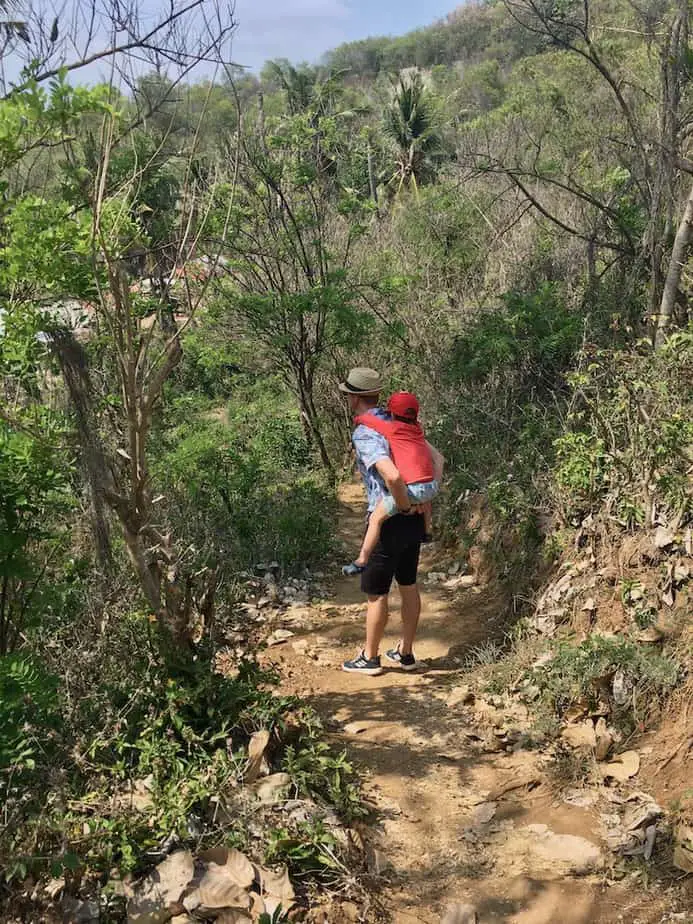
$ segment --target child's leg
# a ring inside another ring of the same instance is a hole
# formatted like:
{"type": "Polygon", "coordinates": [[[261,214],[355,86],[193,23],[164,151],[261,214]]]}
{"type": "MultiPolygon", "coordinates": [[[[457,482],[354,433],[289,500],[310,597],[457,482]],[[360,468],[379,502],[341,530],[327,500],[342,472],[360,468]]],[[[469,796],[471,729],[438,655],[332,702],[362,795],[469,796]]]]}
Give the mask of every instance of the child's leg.
{"type": "Polygon", "coordinates": [[[358,556],[355,560],[356,564],[362,566],[366,565],[379,540],[381,528],[384,521],[389,518],[384,501],[381,499],[372,513],[369,518],[367,530],[358,556]]]}

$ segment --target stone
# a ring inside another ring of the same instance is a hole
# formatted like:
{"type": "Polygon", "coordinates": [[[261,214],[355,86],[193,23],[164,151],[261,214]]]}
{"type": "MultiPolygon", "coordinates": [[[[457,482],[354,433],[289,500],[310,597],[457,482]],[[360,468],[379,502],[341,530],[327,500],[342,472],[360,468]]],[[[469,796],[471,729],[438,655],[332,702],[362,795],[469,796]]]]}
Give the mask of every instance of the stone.
{"type": "Polygon", "coordinates": [[[496,814],[497,804],[492,802],[483,802],[475,807],[472,816],[472,825],[476,827],[481,826],[490,822],[496,814]]]}
{"type": "Polygon", "coordinates": [[[561,731],[561,738],[572,747],[578,749],[582,748],[595,749],[597,744],[597,740],[594,725],[590,718],[579,723],[569,725],[561,731]]]}
{"type": "Polygon", "coordinates": [[[653,543],[657,549],[663,549],[667,548],[673,544],[675,540],[675,533],[667,527],[662,526],[658,526],[653,537],[653,543]]]}
{"type": "Polygon", "coordinates": [[[586,839],[575,835],[557,834],[543,824],[533,824],[521,829],[519,833],[526,832],[529,836],[528,845],[531,856],[537,861],[547,863],[550,869],[562,868],[567,872],[577,875],[583,874],[602,868],[604,861],[599,847],[586,839]]]}
{"type": "Polygon", "coordinates": [[[452,708],[458,705],[472,705],[475,701],[475,695],[466,684],[465,685],[452,689],[445,700],[445,705],[450,708],[452,708]]]}
{"type": "Polygon", "coordinates": [[[455,903],[447,906],[441,918],[441,924],[477,924],[478,920],[478,916],[474,907],[469,904],[455,903]]]}
{"type": "Polygon", "coordinates": [[[276,630],[268,637],[267,642],[268,646],[275,646],[283,643],[294,636],[294,633],[290,630],[281,628],[276,630]]]}
{"type": "Polygon", "coordinates": [[[255,794],[262,803],[270,805],[284,801],[291,783],[291,778],[289,774],[281,772],[269,775],[256,782],[253,787],[255,794]]]}
{"type": "Polygon", "coordinates": [[[380,876],[388,872],[392,872],[394,868],[392,863],[383,851],[378,848],[371,848],[367,850],[367,864],[369,872],[373,875],[380,876]]]}
{"type": "Polygon", "coordinates": [[[605,779],[611,778],[620,782],[624,782],[637,774],[640,767],[640,758],[636,751],[626,751],[617,756],[614,760],[600,767],[601,776],[605,779]]]}

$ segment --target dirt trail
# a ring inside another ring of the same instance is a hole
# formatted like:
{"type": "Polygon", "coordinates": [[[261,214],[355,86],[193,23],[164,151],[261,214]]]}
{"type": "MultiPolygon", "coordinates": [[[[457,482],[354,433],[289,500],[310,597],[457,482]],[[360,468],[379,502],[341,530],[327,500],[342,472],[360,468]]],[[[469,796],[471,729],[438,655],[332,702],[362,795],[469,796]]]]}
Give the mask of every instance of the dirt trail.
{"type": "MultiPolygon", "coordinates": [[[[585,924],[589,922],[646,922],[662,920],[659,904],[615,885],[607,889],[604,874],[572,875],[581,863],[574,855],[577,840],[555,838],[551,848],[541,846],[550,834],[579,836],[581,848],[600,848],[599,822],[593,812],[558,800],[542,772],[540,752],[531,751],[488,753],[481,741],[480,720],[468,706],[447,704],[465,651],[499,633],[499,603],[489,592],[467,589],[455,602],[447,592],[423,585],[423,613],[415,655],[425,663],[418,672],[408,674],[394,667],[376,679],[349,675],[338,669],[343,658],[353,654],[363,640],[363,599],[354,579],[337,579],[334,598],[303,609],[282,624],[296,632],[290,643],[271,650],[272,659],[281,662],[285,690],[302,694],[336,730],[335,737],[366,772],[368,795],[380,810],[382,823],[367,836],[392,863],[381,898],[394,923],[439,922],[444,908],[454,901],[474,904],[481,923],[502,921],[516,924],[585,924]],[[540,782],[509,791],[495,799],[495,815],[484,823],[488,796],[519,781],[532,779],[540,782]],[[567,857],[555,858],[556,842],[567,857]],[[549,832],[526,826],[547,825],[549,832]]],[[[342,491],[340,528],[347,547],[354,548],[364,514],[360,488],[350,485],[342,491]]],[[[396,643],[399,618],[396,591],[384,648],[396,643]]]]}

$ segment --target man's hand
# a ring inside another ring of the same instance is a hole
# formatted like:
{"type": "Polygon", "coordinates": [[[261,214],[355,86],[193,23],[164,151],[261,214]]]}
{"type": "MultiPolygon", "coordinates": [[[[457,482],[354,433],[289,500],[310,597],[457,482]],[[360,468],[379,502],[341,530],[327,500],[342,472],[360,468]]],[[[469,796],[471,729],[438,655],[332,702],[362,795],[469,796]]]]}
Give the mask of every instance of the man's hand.
{"type": "Polygon", "coordinates": [[[406,484],[403,480],[398,470],[390,458],[383,458],[375,463],[375,467],[382,478],[388,490],[394,499],[399,511],[403,513],[408,513],[413,512],[413,507],[410,501],[406,484]]]}

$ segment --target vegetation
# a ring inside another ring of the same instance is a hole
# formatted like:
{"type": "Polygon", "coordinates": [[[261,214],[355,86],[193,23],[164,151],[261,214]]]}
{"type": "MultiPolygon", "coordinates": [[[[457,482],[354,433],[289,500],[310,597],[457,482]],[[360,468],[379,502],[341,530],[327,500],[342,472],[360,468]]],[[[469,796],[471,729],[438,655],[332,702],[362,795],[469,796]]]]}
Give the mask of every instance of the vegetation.
{"type": "MultiPolygon", "coordinates": [[[[100,20],[87,49],[69,30],[81,16],[49,19],[38,8],[0,2],[0,796],[0,879],[3,901],[24,878],[57,875],[100,893],[110,873],[143,872],[167,843],[242,846],[324,882],[345,872],[345,848],[322,816],[256,832],[238,806],[251,735],[265,729],[273,738],[269,766],[290,775],[295,792],[349,823],[363,813],[353,766],[326,747],[318,720],[301,703],[272,695],[272,679],[255,664],[256,640],[243,622],[243,577],[270,560],[285,578],[325,564],[335,543],[336,484],[344,471],[350,420],[335,387],[351,364],[376,365],[393,388],[406,386],[420,394],[427,431],[449,460],[441,523],[446,539],[487,545],[515,595],[527,594],[576,528],[576,548],[596,521],[622,539],[639,529],[668,529],[676,543],[691,524],[693,330],[690,317],[692,209],[690,12],[686,4],[483,2],[467,4],[427,29],[392,39],[369,38],[333,50],[316,66],[270,61],[258,77],[229,68],[225,45],[235,24],[210,0],[140,19],[135,6],[80,7],[100,20]],[[109,62],[112,80],[90,86],[82,68],[91,61],[109,62]],[[469,498],[483,496],[491,525],[468,524],[469,498]],[[233,670],[220,669],[219,652],[233,643],[244,649],[233,670]],[[194,66],[215,61],[220,79],[194,82],[194,66]],[[94,45],[102,34],[130,37],[114,47],[94,45]],[[133,809],[133,793],[148,803],[146,814],[133,809]]],[[[633,639],[588,637],[561,642],[548,665],[521,668],[557,717],[615,671],[631,683],[636,708],[662,701],[690,667],[670,654],[644,653],[633,639]]],[[[656,605],[627,585],[620,591],[640,630],[654,625],[656,605]]],[[[477,663],[497,660],[500,647],[479,648],[477,663]]]]}

